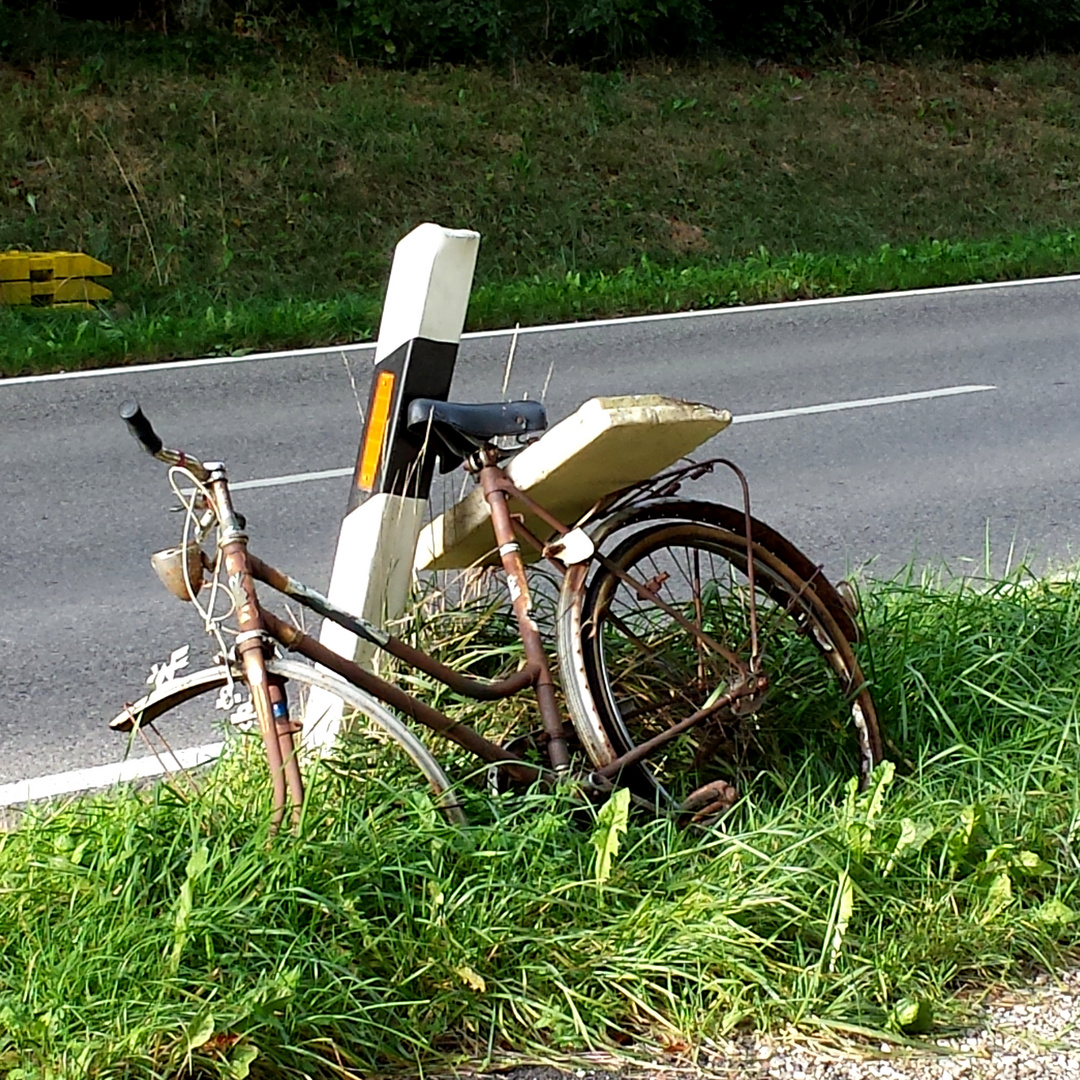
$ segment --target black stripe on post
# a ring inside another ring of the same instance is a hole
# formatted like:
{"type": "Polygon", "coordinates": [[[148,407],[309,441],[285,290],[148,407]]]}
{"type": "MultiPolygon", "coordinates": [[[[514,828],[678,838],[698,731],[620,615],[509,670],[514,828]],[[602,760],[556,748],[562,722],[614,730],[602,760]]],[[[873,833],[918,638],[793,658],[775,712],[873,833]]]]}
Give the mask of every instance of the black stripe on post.
{"type": "Polygon", "coordinates": [[[410,433],[405,424],[409,404],[418,397],[447,400],[458,352],[458,342],[443,342],[413,337],[374,366],[365,421],[346,513],[350,513],[371,495],[382,493],[401,495],[426,500],[429,495],[437,451],[429,447],[425,453],[426,433],[410,433]],[[394,375],[393,396],[382,438],[378,464],[370,485],[366,483],[363,466],[371,425],[377,418],[376,402],[380,377],[384,372],[394,375]]]}

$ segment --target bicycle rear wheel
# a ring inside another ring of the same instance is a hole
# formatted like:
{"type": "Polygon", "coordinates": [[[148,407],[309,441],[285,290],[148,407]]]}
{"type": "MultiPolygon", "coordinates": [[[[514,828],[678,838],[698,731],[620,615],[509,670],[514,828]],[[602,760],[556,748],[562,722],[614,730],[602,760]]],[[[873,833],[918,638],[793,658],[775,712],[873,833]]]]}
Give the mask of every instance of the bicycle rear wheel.
{"type": "MultiPolygon", "coordinates": [[[[883,754],[876,713],[843,623],[854,629],[834,590],[795,548],[759,523],[754,529],[753,559],[759,651],[770,688],[764,696],[746,700],[742,709],[706,720],[654,752],[625,777],[637,791],[671,807],[700,808],[730,785],[736,791],[787,790],[797,776],[816,785],[857,774],[862,783],[883,754]],[[764,538],[792,555],[786,560],[764,544],[764,538]]],[[[747,543],[743,532],[730,528],[742,515],[718,506],[708,510],[713,520],[649,520],[667,515],[647,507],[610,552],[610,563],[595,570],[582,602],[580,669],[615,757],[627,752],[702,708],[739,680],[739,669],[674,617],[674,611],[742,661],[749,664],[751,645],[747,543]],[[620,571],[646,587],[646,599],[620,576],[620,571]]]]}
{"type": "MultiPolygon", "coordinates": [[[[354,715],[340,749],[340,767],[363,781],[370,795],[388,800],[426,787],[445,818],[456,826],[465,824],[465,816],[450,781],[437,760],[411,729],[377,700],[333,674],[298,661],[274,658],[267,662],[268,672],[287,680],[287,691],[292,715],[302,721],[309,690],[314,686],[336,695],[354,715]]],[[[241,728],[254,723],[254,711],[239,668],[231,671],[221,665],[172,679],[121,712],[109,724],[114,730],[129,731],[171,713],[187,722],[241,728]]]]}

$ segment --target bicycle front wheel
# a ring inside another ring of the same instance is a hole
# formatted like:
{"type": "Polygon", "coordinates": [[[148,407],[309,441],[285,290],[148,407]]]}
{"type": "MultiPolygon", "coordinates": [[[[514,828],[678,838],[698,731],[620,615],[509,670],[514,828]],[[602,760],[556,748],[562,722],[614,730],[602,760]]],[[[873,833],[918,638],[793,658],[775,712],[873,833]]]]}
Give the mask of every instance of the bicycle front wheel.
{"type": "MultiPolygon", "coordinates": [[[[799,778],[815,785],[857,775],[862,783],[883,754],[876,713],[849,639],[843,631],[836,593],[817,573],[813,582],[804,577],[808,561],[796,553],[799,571],[753,536],[753,606],[746,535],[720,525],[699,521],[642,522],[619,542],[588,584],[581,615],[581,654],[589,691],[616,755],[624,754],[708,705],[740,680],[752,653],[751,610],[755,613],[760,668],[769,680],[767,692],[704,721],[652,753],[626,777],[637,790],[668,806],[693,808],[727,790],[729,798],[746,790],[784,792],[799,778]],[[745,667],[741,668],[710,645],[714,641],[745,667]]],[[[777,540],[777,547],[791,547],[763,525],[759,533],[777,540]]]]}
{"type": "MultiPolygon", "coordinates": [[[[275,658],[267,662],[268,672],[285,680],[292,715],[301,721],[311,688],[317,687],[340,698],[345,706],[348,734],[340,744],[340,767],[361,780],[365,796],[390,800],[410,791],[427,789],[444,817],[453,824],[465,825],[465,816],[450,781],[432,753],[406,724],[377,700],[333,674],[298,661],[275,658]]],[[[129,731],[169,715],[204,728],[211,725],[243,729],[256,722],[241,670],[219,666],[173,678],[127,708],[109,723],[114,730],[129,731]]]]}

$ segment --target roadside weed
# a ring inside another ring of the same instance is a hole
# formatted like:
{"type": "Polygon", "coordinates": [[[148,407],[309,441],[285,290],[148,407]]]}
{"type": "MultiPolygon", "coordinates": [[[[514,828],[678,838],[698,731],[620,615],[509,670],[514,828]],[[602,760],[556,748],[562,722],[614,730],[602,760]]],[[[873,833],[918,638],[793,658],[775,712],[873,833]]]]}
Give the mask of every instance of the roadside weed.
{"type": "Polygon", "coordinates": [[[1080,944],[1078,880],[1080,595],[1076,579],[1032,580],[1020,573],[979,587],[908,578],[863,586],[864,657],[894,747],[867,788],[798,789],[763,802],[751,788],[719,826],[697,833],[631,810],[617,798],[593,810],[566,791],[468,791],[471,825],[459,831],[444,823],[422,791],[395,798],[359,788],[346,769],[314,769],[302,836],[268,838],[266,792],[257,747],[245,743],[202,781],[200,798],[184,800],[167,785],[32,808],[0,842],[0,1068],[24,1077],[332,1075],[496,1061],[513,1051],[543,1057],[594,1047],[691,1045],[745,1028],[794,1023],[819,1037],[856,1028],[912,1035],[963,1016],[963,986],[1018,977],[1030,963],[1057,964],[1080,944]]]}

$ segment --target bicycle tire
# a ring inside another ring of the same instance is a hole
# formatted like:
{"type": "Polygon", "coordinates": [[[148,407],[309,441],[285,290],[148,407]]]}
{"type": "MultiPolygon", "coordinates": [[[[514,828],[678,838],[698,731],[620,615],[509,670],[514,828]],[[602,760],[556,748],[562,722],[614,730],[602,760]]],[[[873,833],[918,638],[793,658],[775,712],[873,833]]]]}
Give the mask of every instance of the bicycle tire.
{"type": "MultiPolygon", "coordinates": [[[[464,826],[466,819],[451,782],[433,754],[407,725],[379,701],[333,674],[305,663],[275,657],[267,662],[268,673],[284,678],[290,685],[289,698],[293,714],[300,719],[311,688],[316,686],[341,698],[347,708],[370,723],[363,731],[355,721],[350,727],[348,760],[350,771],[358,771],[361,751],[370,751],[383,760],[374,762],[392,775],[379,778],[389,791],[396,790],[399,784],[412,787],[417,771],[422,776],[435,804],[450,823],[464,826]],[[387,762],[385,750],[395,748],[403,752],[387,762]],[[298,694],[292,687],[304,689],[298,694]]],[[[114,730],[125,731],[147,724],[176,709],[204,718],[222,717],[222,711],[243,708],[243,700],[210,702],[209,695],[219,695],[229,682],[230,669],[221,665],[173,678],[126,708],[109,723],[114,730]]],[[[241,669],[234,667],[230,672],[235,690],[246,692],[241,669]]]]}
{"type": "MultiPolygon", "coordinates": [[[[755,582],[770,691],[755,711],[726,722],[705,722],[627,772],[623,778],[640,794],[669,807],[680,807],[719,780],[742,792],[769,777],[779,790],[789,786],[794,771],[825,780],[855,774],[862,784],[883,755],[875,708],[852,648],[856,625],[835,590],[797,548],[763,523],[752,522],[755,582]]],[[[578,724],[592,733],[582,740],[597,766],[607,765],[668,725],[701,707],[715,690],[731,681],[731,666],[717,654],[702,650],[684,651],[695,638],[659,607],[644,604],[610,569],[596,565],[589,578],[582,567],[569,574],[560,609],[560,661],[568,701],[578,724]]],[[[743,512],[708,503],[662,502],[631,510],[597,529],[593,539],[615,564],[633,576],[658,579],[661,599],[677,609],[699,612],[706,630],[744,658],[749,648],[745,614],[747,552],[743,512]],[[692,576],[675,552],[707,562],[711,590],[693,587],[692,576]]]]}

